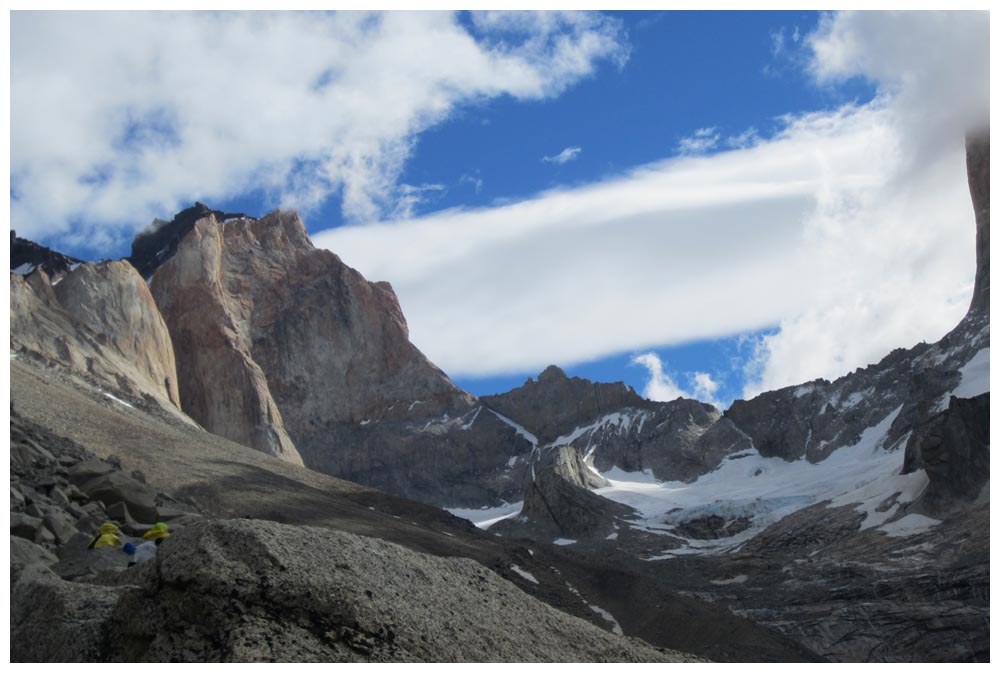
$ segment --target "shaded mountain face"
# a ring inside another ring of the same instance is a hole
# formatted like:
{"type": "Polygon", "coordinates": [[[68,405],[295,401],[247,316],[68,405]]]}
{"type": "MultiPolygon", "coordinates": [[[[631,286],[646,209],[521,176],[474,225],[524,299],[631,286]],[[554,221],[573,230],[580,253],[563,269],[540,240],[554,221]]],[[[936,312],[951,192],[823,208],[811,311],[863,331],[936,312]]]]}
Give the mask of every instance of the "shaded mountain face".
{"type": "Polygon", "coordinates": [[[41,268],[51,280],[56,280],[84,261],[63,254],[29,240],[17,237],[15,231],[11,230],[10,234],[11,256],[10,272],[25,275],[37,268],[41,268]]]}
{"type": "Polygon", "coordinates": [[[550,365],[536,379],[529,379],[520,387],[506,393],[482,397],[483,403],[529,428],[545,444],[600,416],[626,407],[643,408],[649,403],[622,383],[596,383],[577,377],[570,378],[558,367],[550,365]]]}

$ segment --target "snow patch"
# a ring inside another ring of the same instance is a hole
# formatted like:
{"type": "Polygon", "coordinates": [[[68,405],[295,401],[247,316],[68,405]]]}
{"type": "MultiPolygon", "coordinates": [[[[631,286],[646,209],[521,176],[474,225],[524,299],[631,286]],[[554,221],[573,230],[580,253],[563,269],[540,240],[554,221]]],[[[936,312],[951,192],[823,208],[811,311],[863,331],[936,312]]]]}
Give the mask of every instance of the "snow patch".
{"type": "Polygon", "coordinates": [[[469,520],[477,527],[484,530],[496,523],[502,520],[516,516],[521,511],[523,504],[523,500],[515,503],[504,503],[497,507],[490,508],[486,507],[478,509],[456,508],[443,508],[448,512],[455,516],[469,520]]]}
{"type": "Polygon", "coordinates": [[[371,420],[369,419],[365,419],[359,422],[361,426],[365,426],[371,423],[371,420]]]}
{"type": "Polygon", "coordinates": [[[612,625],[612,632],[618,635],[623,635],[623,631],[619,623],[611,613],[598,606],[588,603],[588,607],[612,625]]]}
{"type": "Polygon", "coordinates": [[[716,580],[711,580],[711,584],[720,586],[734,584],[740,584],[744,583],[748,580],[748,576],[744,574],[740,574],[735,576],[731,578],[716,580]]]}
{"type": "Polygon", "coordinates": [[[415,406],[419,404],[424,404],[424,402],[420,400],[416,400],[409,405],[408,410],[408,411],[412,411],[415,406]]]}
{"type": "MultiPolygon", "coordinates": [[[[570,592],[577,596],[585,605],[612,625],[612,632],[619,636],[624,634],[618,622],[611,613],[604,609],[589,603],[572,585],[567,582],[565,583],[570,592]]],[[[559,573],[557,569],[552,569],[559,573]]]]}
{"type": "Polygon", "coordinates": [[[962,378],[960,384],[951,392],[952,396],[963,398],[970,398],[990,391],[989,380],[990,348],[980,349],[969,362],[959,370],[962,378]]]}
{"type": "Polygon", "coordinates": [[[553,544],[563,546],[571,545],[576,544],[577,540],[562,538],[558,538],[553,540],[553,544]]]}
{"type": "Polygon", "coordinates": [[[533,447],[537,447],[539,443],[537,438],[533,434],[529,432],[521,425],[491,409],[489,410],[500,420],[504,423],[515,429],[516,433],[533,445],[533,447]]]}
{"type": "Polygon", "coordinates": [[[107,392],[102,391],[103,395],[118,403],[130,408],[134,409],[135,407],[129,403],[122,400],[107,392]]]}
{"type": "Polygon", "coordinates": [[[21,275],[27,275],[35,269],[35,265],[30,263],[26,262],[11,270],[11,273],[21,275]]]}
{"type": "Polygon", "coordinates": [[[902,537],[924,532],[934,526],[941,523],[942,521],[918,514],[909,514],[896,521],[883,525],[878,529],[893,537],[902,537]]]}
{"type": "Polygon", "coordinates": [[[537,585],[539,584],[538,580],[530,573],[522,569],[516,564],[510,566],[511,571],[512,570],[525,579],[537,585]]]}
{"type": "Polygon", "coordinates": [[[478,407],[475,411],[473,416],[471,420],[467,423],[462,425],[461,428],[464,432],[465,431],[469,430],[475,422],[478,417],[479,413],[481,412],[483,407],[478,407]]]}

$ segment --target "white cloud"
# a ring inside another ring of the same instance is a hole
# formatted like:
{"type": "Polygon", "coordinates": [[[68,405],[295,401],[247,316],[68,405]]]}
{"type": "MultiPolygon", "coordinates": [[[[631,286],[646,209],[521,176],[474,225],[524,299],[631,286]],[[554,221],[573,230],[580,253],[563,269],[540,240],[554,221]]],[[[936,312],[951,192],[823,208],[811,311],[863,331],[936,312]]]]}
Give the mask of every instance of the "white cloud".
{"type": "Polygon", "coordinates": [[[545,156],[542,158],[542,162],[553,163],[561,165],[573,160],[579,155],[582,150],[580,147],[575,146],[566,148],[556,155],[552,156],[545,156]]]}
{"type": "Polygon", "coordinates": [[[697,399],[719,406],[719,403],[715,395],[721,385],[714,380],[710,374],[705,372],[694,372],[693,377],[693,396],[697,399]]]}
{"type": "MultiPolygon", "coordinates": [[[[589,186],[548,192],[522,202],[470,211],[450,210],[414,220],[335,229],[316,236],[317,245],[328,247],[372,279],[390,280],[398,293],[415,343],[450,374],[467,376],[535,372],[552,361],[567,365],[609,355],[781,326],[779,331],[759,343],[746,394],[821,376],[831,378],[878,360],[893,348],[939,338],[959,320],[970,298],[974,267],[974,220],[966,184],[961,121],[969,115],[952,116],[956,128],[931,142],[919,129],[950,129],[941,116],[948,107],[922,98],[905,87],[886,90],[870,104],[785,118],[782,132],[742,149],[670,159],[589,186]]],[[[967,47],[986,55],[986,44],[962,45],[963,30],[939,33],[939,59],[953,53],[968,64],[967,47]]],[[[936,69],[958,79],[973,98],[989,83],[981,68],[960,73],[936,64],[936,69]]],[[[718,131],[707,127],[700,137],[712,138],[718,131]]],[[[973,21],[971,43],[982,28],[973,21]]],[[[935,89],[924,81],[924,97],[935,89]]]]}
{"type": "Polygon", "coordinates": [[[451,13],[122,12],[13,12],[11,24],[11,217],[18,232],[37,237],[58,234],[98,247],[198,198],[210,202],[258,188],[271,195],[274,203],[308,209],[341,190],[346,218],[359,222],[408,211],[416,195],[397,183],[419,133],[445,119],[459,105],[501,95],[532,100],[556,96],[607,59],[620,66],[628,56],[620,23],[600,15],[571,13],[475,14],[469,30],[451,13]]]}
{"type": "Polygon", "coordinates": [[[713,126],[696,130],[692,136],[686,137],[681,139],[678,144],[678,149],[681,154],[696,154],[705,152],[716,147],[721,136],[713,126]]]}
{"type": "Polygon", "coordinates": [[[685,392],[680,389],[669,375],[664,371],[661,359],[654,353],[650,352],[636,356],[632,359],[632,364],[641,365],[648,370],[650,378],[643,390],[643,396],[654,401],[669,401],[685,396],[685,392]]]}
{"type": "Polygon", "coordinates": [[[655,352],[648,352],[633,357],[631,364],[644,366],[649,373],[649,378],[643,390],[643,396],[650,400],[665,402],[680,398],[697,399],[721,408],[721,404],[714,394],[719,390],[719,385],[710,374],[703,372],[694,372],[687,375],[691,385],[691,389],[685,389],[679,386],[671,375],[665,371],[661,358],[655,352]]]}

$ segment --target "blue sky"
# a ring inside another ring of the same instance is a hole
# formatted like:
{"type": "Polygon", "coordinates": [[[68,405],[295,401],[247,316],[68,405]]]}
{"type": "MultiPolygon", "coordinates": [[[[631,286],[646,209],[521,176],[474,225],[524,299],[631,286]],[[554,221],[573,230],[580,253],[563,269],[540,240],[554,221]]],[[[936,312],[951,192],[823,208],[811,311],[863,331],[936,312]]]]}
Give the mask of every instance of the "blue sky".
{"type": "Polygon", "coordinates": [[[313,237],[374,280],[390,280],[398,292],[415,343],[473,394],[502,393],[554,362],[574,376],[627,383],[649,396],[694,395],[721,406],[755,391],[845,372],[876,360],[893,347],[939,337],[959,316],[970,287],[967,213],[942,230],[938,222],[963,206],[960,133],[982,107],[980,97],[940,114],[942,87],[988,92],[988,75],[974,67],[989,39],[982,20],[954,15],[828,15],[794,12],[629,12],[556,16],[448,14],[352,16],[145,15],[87,16],[95,40],[76,44],[78,18],[16,14],[12,23],[12,222],[19,232],[83,258],[125,256],[133,231],[198,200],[220,209],[259,215],[279,206],[299,208],[313,237]],[[925,183],[918,224],[885,215],[925,183]],[[857,242],[897,240],[901,230],[924,232],[888,256],[857,242]],[[73,53],[81,92],[65,91],[59,49],[73,53]],[[256,53],[261,44],[295,40],[299,53],[256,53]],[[60,95],[79,102],[84,91],[94,92],[79,109],[51,104],[60,95]],[[931,133],[946,140],[928,148],[913,139],[931,133]],[[916,303],[913,278],[933,284],[916,303]],[[221,49],[203,52],[199,30],[221,49]],[[190,44],[172,44],[170,35],[189,35],[190,44]],[[920,45],[924,34],[940,51],[920,45]]]}

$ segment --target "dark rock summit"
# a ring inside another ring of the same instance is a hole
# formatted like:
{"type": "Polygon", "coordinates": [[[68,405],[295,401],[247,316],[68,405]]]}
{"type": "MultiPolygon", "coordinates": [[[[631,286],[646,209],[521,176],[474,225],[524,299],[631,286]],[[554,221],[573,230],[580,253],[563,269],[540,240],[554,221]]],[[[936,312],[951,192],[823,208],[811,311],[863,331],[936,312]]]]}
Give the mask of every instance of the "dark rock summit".
{"type": "Polygon", "coordinates": [[[149,279],[158,267],[174,255],[180,242],[194,227],[197,221],[210,215],[220,222],[235,218],[247,218],[243,213],[228,213],[210,208],[197,201],[195,205],[176,214],[169,222],[157,219],[134,239],[128,260],[145,279],[149,279]]]}
{"type": "Polygon", "coordinates": [[[558,367],[550,365],[538,376],[537,380],[529,379],[520,387],[503,394],[482,397],[483,403],[529,428],[542,443],[547,443],[600,416],[627,407],[642,408],[648,403],[623,383],[596,383],[577,377],[570,378],[558,367]]]}
{"type": "Polygon", "coordinates": [[[40,267],[50,279],[56,280],[76,266],[84,262],[82,260],[63,254],[29,240],[17,237],[15,230],[10,230],[11,271],[24,275],[40,267]]]}

